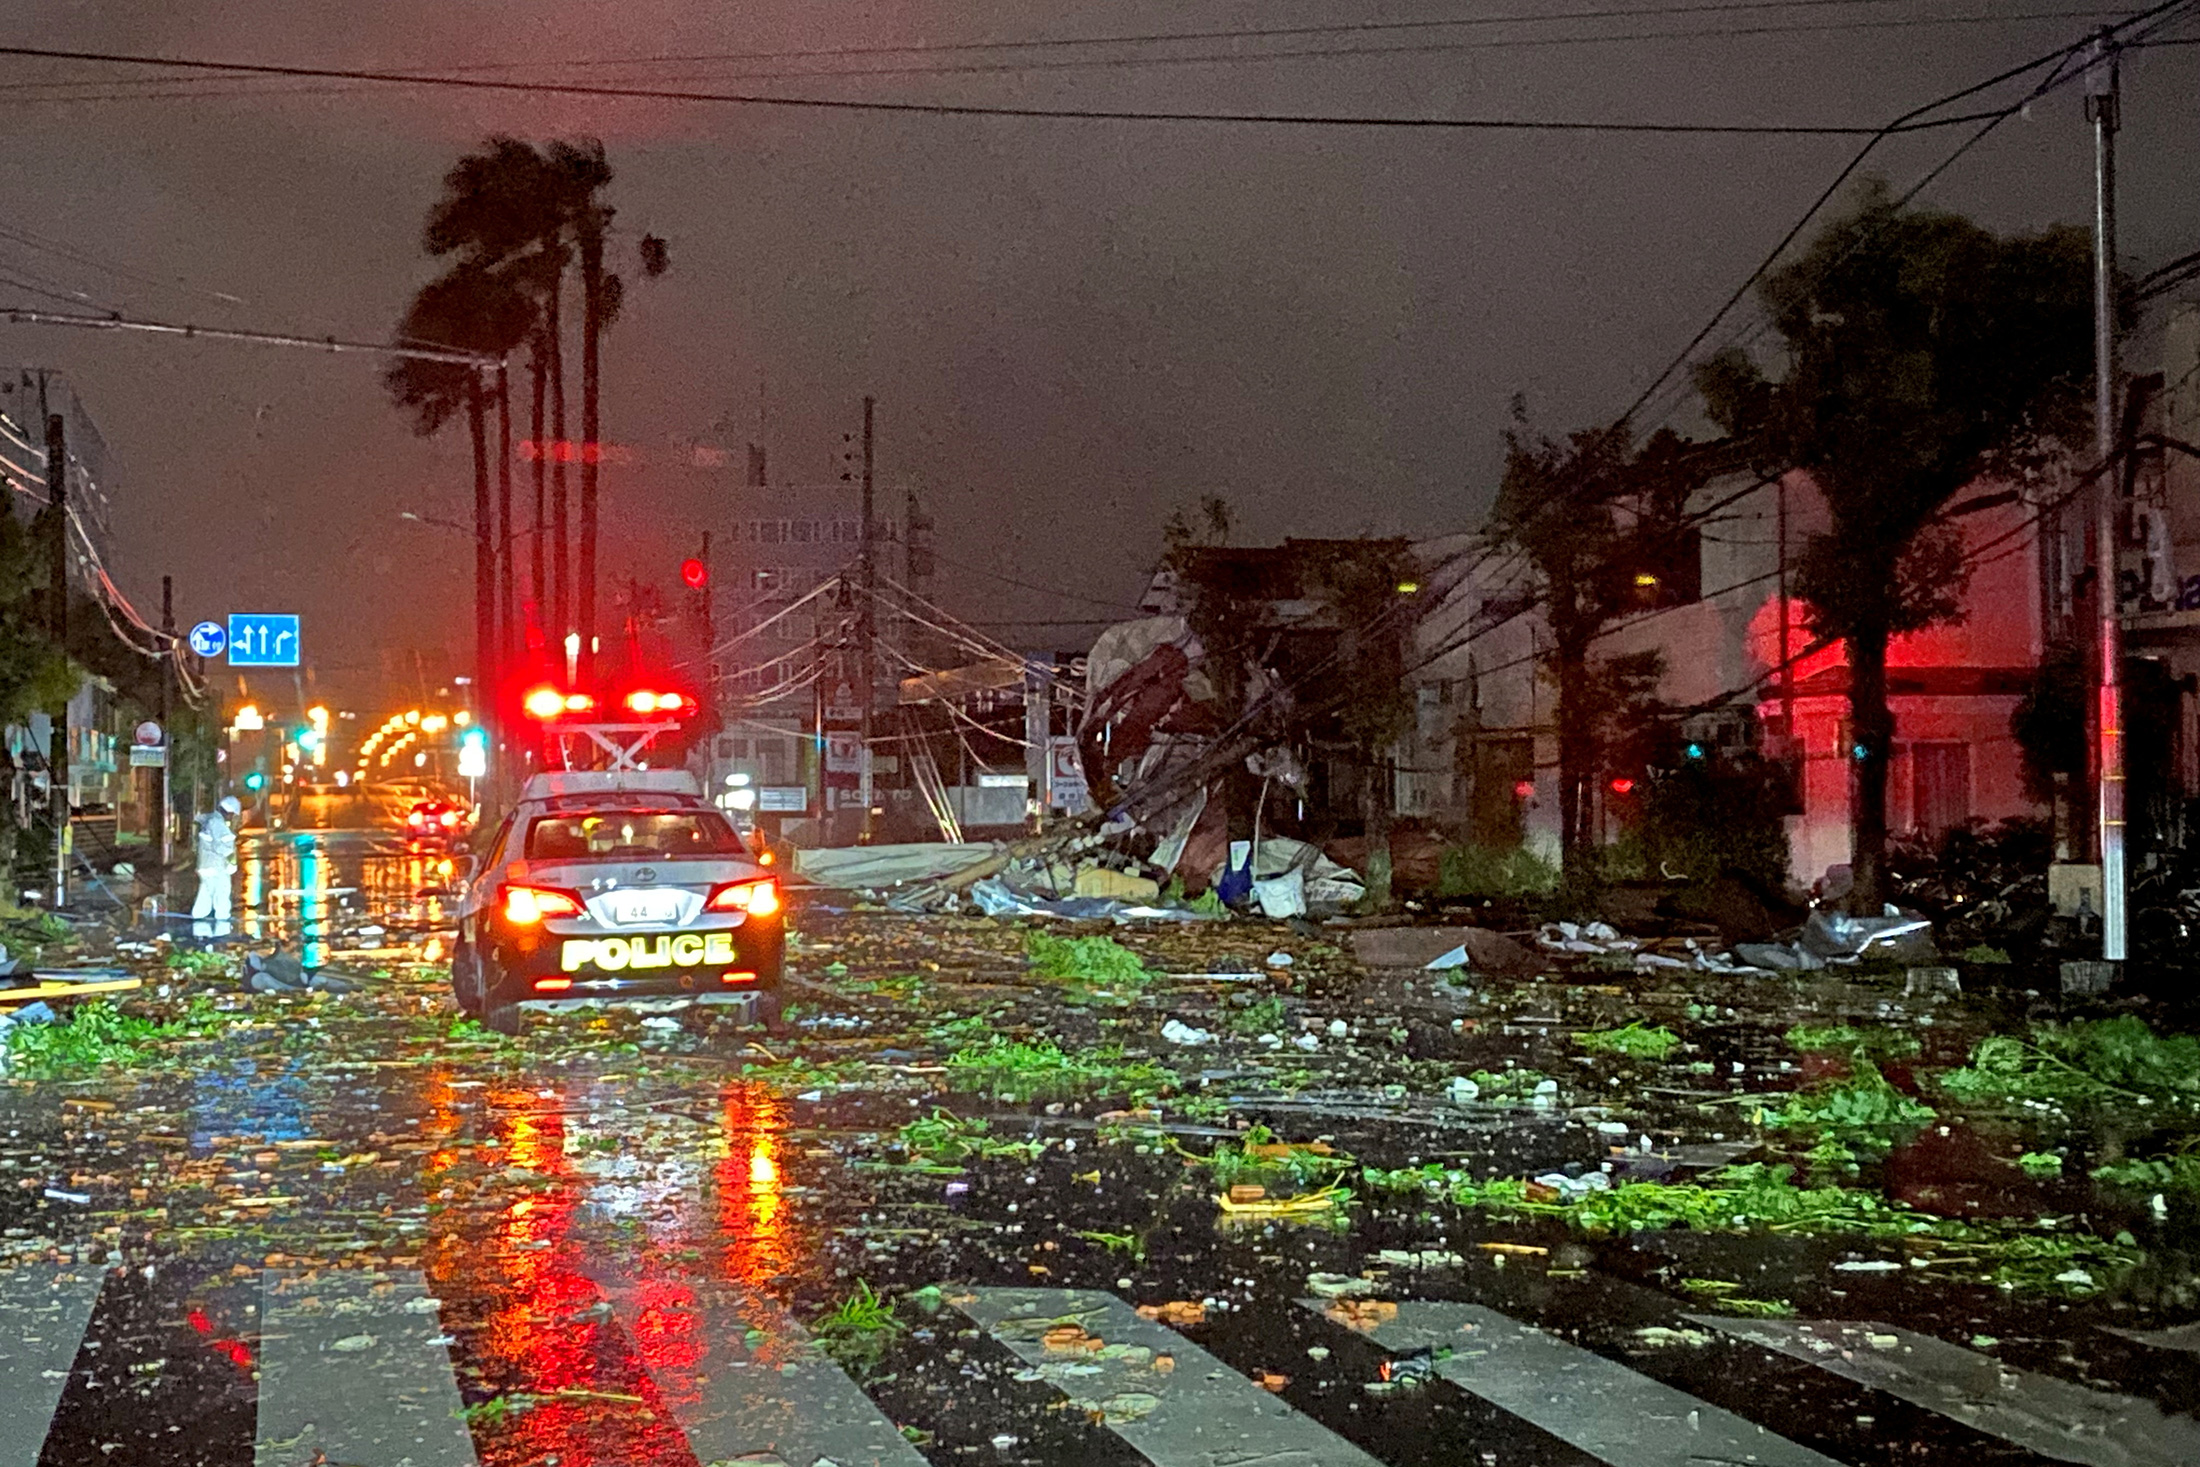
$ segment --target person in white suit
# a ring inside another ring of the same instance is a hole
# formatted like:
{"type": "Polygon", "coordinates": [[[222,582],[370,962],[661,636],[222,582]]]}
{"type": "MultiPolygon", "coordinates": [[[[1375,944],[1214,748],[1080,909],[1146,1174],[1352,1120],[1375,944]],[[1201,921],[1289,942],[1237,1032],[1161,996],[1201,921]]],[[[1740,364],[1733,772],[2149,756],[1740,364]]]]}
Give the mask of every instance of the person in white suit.
{"type": "Polygon", "coordinates": [[[236,824],[241,824],[241,803],[234,797],[223,797],[215,810],[200,819],[195,838],[197,889],[191,913],[194,935],[203,938],[231,935],[232,880],[237,868],[236,849],[237,845],[236,824]]]}

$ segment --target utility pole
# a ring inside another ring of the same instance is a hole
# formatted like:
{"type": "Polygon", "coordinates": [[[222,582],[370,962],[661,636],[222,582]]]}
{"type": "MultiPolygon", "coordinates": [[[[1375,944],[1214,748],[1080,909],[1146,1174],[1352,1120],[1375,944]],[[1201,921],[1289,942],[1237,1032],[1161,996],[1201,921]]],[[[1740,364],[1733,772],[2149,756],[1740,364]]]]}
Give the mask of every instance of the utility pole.
{"type": "Polygon", "coordinates": [[[486,427],[481,376],[478,370],[468,375],[468,416],[475,466],[474,491],[475,565],[475,653],[473,675],[479,714],[486,722],[490,709],[485,697],[493,679],[496,653],[494,524],[486,464],[486,427]]]}
{"type": "Polygon", "coordinates": [[[860,723],[859,794],[862,812],[860,841],[866,845],[872,841],[874,792],[872,750],[875,694],[876,576],[874,493],[874,397],[863,397],[861,505],[860,605],[858,611],[860,723]]]}
{"type": "MultiPolygon", "coordinates": [[[[50,512],[54,526],[50,574],[50,624],[54,643],[66,662],[68,643],[68,582],[67,569],[69,530],[67,472],[68,462],[65,420],[61,414],[49,414],[46,419],[46,479],[50,512]]],[[[68,733],[70,695],[63,693],[53,718],[49,772],[51,808],[55,827],[53,909],[58,910],[66,904],[68,871],[72,845],[68,733]]]]}
{"type": "Polygon", "coordinates": [[[171,686],[178,654],[175,633],[171,575],[162,575],[162,627],[165,652],[158,689],[158,720],[161,725],[164,763],[155,771],[159,795],[156,808],[158,818],[162,905],[165,910],[172,850],[171,782],[176,742],[169,724],[172,714],[171,686]]]}
{"type": "MultiPolygon", "coordinates": [[[[500,367],[496,375],[499,450],[497,490],[498,546],[498,595],[497,604],[499,668],[504,669],[517,666],[519,646],[511,471],[512,427],[508,372],[500,367]]],[[[492,689],[482,689],[486,709],[497,706],[492,689]]]]}
{"type": "Polygon", "coordinates": [[[2118,513],[2122,477],[2106,467],[2116,445],[2115,136],[2119,123],[2120,88],[2115,50],[2105,31],[2096,44],[2087,77],[2087,116],[2094,123],[2096,172],[2095,272],[2096,442],[2101,471],[2096,474],[2094,584],[2098,623],[2096,710],[2095,715],[2098,843],[2102,894],[2102,961],[2119,962],[2126,958],[2124,729],[2120,680],[2122,649],[2119,600],[2118,513]]]}

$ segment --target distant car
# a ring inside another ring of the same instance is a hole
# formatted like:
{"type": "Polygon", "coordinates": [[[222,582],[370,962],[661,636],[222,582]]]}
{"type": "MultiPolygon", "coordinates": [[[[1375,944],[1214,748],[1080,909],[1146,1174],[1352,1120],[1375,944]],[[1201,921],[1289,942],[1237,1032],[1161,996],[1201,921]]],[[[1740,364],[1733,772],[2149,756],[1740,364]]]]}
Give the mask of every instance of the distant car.
{"type": "Polygon", "coordinates": [[[415,837],[443,839],[461,837],[472,825],[472,813],[461,806],[439,799],[430,798],[414,803],[408,812],[405,821],[407,833],[415,837]]]}
{"type": "Polygon", "coordinates": [[[659,998],[730,1004],[754,993],[765,1008],[775,1005],[783,971],[785,939],[780,889],[770,866],[746,845],[723,812],[706,803],[694,778],[682,771],[551,773],[530,778],[515,809],[484,844],[460,901],[451,981],[459,1007],[500,1032],[518,1032],[522,1012],[659,998]]]}

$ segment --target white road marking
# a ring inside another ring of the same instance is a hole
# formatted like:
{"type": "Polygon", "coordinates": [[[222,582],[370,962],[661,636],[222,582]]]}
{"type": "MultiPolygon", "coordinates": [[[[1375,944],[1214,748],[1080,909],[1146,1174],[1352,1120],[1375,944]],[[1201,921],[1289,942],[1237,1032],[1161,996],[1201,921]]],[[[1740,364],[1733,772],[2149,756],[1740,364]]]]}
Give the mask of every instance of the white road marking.
{"type": "Polygon", "coordinates": [[[53,1418],[106,1276],[102,1268],[62,1269],[41,1265],[20,1267],[0,1276],[0,1319],[7,1323],[0,1335],[0,1467],[36,1467],[53,1418]]]}
{"type": "Polygon", "coordinates": [[[774,1303],[738,1286],[676,1277],[641,1280],[590,1270],[621,1325],[633,1339],[667,1407],[699,1462],[747,1461],[767,1453],[791,1467],[830,1463],[842,1467],[925,1467],[925,1460],[839,1366],[817,1352],[800,1326],[774,1303]]]}
{"type": "Polygon", "coordinates": [[[462,1404],[437,1308],[419,1271],[322,1275],[310,1282],[271,1270],[264,1275],[259,1393],[254,1467],[302,1467],[321,1462],[341,1462],[347,1467],[478,1467],[470,1431],[459,1414],[462,1404]]]}
{"type": "Polygon", "coordinates": [[[1693,1321],[1812,1364],[1848,1380],[1873,1388],[2054,1460],[2096,1467],[2189,1467],[2200,1462],[2200,1421],[2166,1414],[2152,1403],[2009,1367],[1991,1357],[1927,1336],[1870,1322],[1742,1320],[1692,1315],[1693,1321]]]}
{"type": "Polygon", "coordinates": [[[1301,1304],[1362,1333],[1395,1355],[1428,1348],[1438,1354],[1431,1366],[1438,1376],[1614,1467],[1699,1467],[1706,1462],[1761,1464],[1765,1467],[1841,1467],[1837,1461],[1629,1368],[1480,1305],[1401,1300],[1396,1315],[1367,1326],[1372,1313],[1310,1298],[1301,1304]]]}
{"type": "Polygon", "coordinates": [[[1236,1462],[1262,1467],[1379,1467],[1377,1461],[1167,1327],[1140,1317],[1131,1307],[1108,1293],[1081,1290],[984,1288],[948,1297],[960,1310],[1028,1363],[1078,1407],[1099,1415],[1109,1429],[1159,1467],[1222,1467],[1236,1462]]]}

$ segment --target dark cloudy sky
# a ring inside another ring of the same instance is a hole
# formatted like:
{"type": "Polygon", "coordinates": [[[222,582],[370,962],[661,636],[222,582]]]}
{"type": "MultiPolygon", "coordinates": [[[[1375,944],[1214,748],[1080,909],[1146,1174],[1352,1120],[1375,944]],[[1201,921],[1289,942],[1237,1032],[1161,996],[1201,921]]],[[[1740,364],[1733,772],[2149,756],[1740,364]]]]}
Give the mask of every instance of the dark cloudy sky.
{"type": "MultiPolygon", "coordinates": [[[[647,454],[756,422],[761,380],[775,474],[823,479],[865,391],[879,396],[882,476],[925,487],[956,559],[1106,601],[1134,595],[1169,509],[1210,491],[1230,498],[1255,538],[1469,528],[1488,497],[1512,394],[1554,432],[1617,413],[1841,165],[1855,140],[1457,134],[877,116],[427,93],[288,82],[175,81],[121,68],[0,60],[9,91],[0,161],[0,230],[61,242],[82,259],[0,237],[0,299],[52,305],[28,286],[165,318],[383,338],[429,269],[416,235],[444,167],[487,132],[601,134],[611,151],[625,265],[643,231],[671,241],[673,273],[635,287],[607,351],[605,437],[647,454]]],[[[798,4],[788,1],[193,0],[141,6],[30,0],[8,31],[16,43],[341,66],[502,69],[492,74],[882,99],[1633,120],[1870,124],[2081,34],[2102,12],[2043,0],[1900,0],[1159,46],[614,64],[622,59],[1505,15],[1565,9],[1671,11],[1671,0],[1314,3],[798,4]],[[1127,58],[1381,46],[1401,53],[1127,65],[1127,58]],[[855,79],[752,75],[855,66],[928,69],[855,79]],[[1889,24],[1988,15],[1987,24],[1889,24]]],[[[468,544],[397,515],[467,513],[464,441],[421,444],[380,396],[373,365],[300,353],[0,326],[6,358],[70,370],[121,459],[119,580],[145,603],[171,571],[186,619],[236,608],[297,609],[330,670],[367,665],[378,646],[467,640],[468,544]]],[[[2145,264],[2195,247],[2199,48],[2153,50],[2126,63],[2126,252],[2145,264]]],[[[2088,217],[2091,153],[2077,95],[2060,92],[1965,156],[1926,197],[2009,229],[2088,217]]],[[[608,564],[654,572],[712,518],[692,478],[606,474],[608,564]]],[[[948,568],[949,598],[968,615],[1065,618],[1101,612],[948,568]]],[[[1877,166],[1902,187],[1946,153],[1956,133],[1890,145],[1877,166]]]]}

